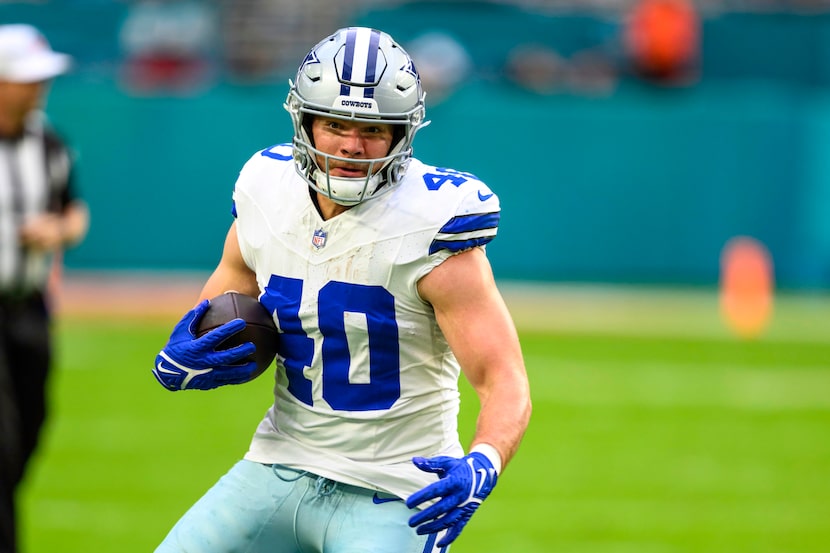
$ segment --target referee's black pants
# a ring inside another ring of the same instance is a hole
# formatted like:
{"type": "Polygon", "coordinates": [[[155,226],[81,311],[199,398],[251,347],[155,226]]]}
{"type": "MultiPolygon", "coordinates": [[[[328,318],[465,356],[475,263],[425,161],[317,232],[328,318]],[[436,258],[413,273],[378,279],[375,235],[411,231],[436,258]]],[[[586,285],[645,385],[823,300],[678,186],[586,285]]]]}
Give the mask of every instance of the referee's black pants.
{"type": "Polygon", "coordinates": [[[39,294],[20,296],[7,296],[0,292],[0,553],[17,553],[15,494],[24,476],[27,464],[36,448],[40,431],[46,416],[46,385],[51,359],[50,319],[43,296],[39,294]]]}

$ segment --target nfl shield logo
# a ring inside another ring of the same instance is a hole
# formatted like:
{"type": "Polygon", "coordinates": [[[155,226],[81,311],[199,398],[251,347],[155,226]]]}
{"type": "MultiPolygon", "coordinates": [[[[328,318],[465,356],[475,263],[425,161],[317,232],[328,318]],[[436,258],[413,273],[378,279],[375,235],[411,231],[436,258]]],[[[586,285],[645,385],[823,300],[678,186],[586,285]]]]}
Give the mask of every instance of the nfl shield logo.
{"type": "Polygon", "coordinates": [[[312,245],[316,248],[314,249],[319,249],[325,246],[327,238],[327,232],[321,229],[319,229],[314,231],[312,239],[312,245]]]}

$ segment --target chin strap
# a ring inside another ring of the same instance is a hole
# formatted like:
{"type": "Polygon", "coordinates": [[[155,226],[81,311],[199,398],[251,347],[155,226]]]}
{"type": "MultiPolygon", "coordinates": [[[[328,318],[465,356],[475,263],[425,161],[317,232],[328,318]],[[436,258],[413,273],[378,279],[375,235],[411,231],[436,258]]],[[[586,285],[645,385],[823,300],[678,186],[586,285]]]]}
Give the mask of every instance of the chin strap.
{"type": "Polygon", "coordinates": [[[381,184],[374,185],[375,181],[379,181],[382,177],[380,173],[362,178],[343,178],[330,176],[320,169],[314,171],[317,189],[336,203],[346,206],[353,206],[372,197],[375,191],[381,187],[381,184]],[[345,195],[350,196],[360,194],[359,199],[350,200],[343,197],[345,195]],[[346,194],[342,193],[345,190],[350,192],[346,194]],[[372,193],[367,193],[370,189],[372,193]]]}

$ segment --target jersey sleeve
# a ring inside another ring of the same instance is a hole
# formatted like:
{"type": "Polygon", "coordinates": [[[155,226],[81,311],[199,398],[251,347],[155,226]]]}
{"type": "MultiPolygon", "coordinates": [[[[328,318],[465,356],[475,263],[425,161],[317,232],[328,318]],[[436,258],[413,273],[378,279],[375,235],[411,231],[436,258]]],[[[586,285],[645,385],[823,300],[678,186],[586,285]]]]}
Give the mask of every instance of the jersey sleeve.
{"type": "Polygon", "coordinates": [[[238,217],[236,193],[245,176],[249,173],[255,172],[262,166],[262,162],[266,159],[270,159],[282,162],[292,161],[292,146],[288,143],[281,143],[259,151],[250,157],[241,169],[234,187],[234,191],[232,199],[231,213],[235,220],[238,217]]]}
{"type": "Polygon", "coordinates": [[[429,247],[429,254],[431,255],[443,250],[453,253],[458,253],[476,247],[484,246],[495,238],[498,228],[500,216],[500,206],[498,198],[483,182],[472,180],[464,184],[466,189],[459,189],[460,197],[455,213],[441,227],[435,235],[429,247]]]}
{"type": "Polygon", "coordinates": [[[235,183],[232,198],[232,213],[237,225],[237,236],[242,256],[247,266],[255,271],[257,253],[261,248],[266,236],[271,232],[268,216],[262,209],[264,204],[275,204],[279,202],[273,195],[278,194],[279,186],[286,178],[286,174],[293,174],[294,170],[290,144],[277,144],[253,154],[243,166],[235,183]]]}
{"type": "Polygon", "coordinates": [[[446,177],[446,182],[427,192],[424,198],[425,205],[432,212],[433,224],[431,233],[424,244],[425,261],[415,275],[415,283],[450,257],[476,247],[484,248],[497,234],[500,217],[500,204],[497,195],[485,184],[470,174],[447,169],[437,169],[426,165],[422,179],[425,182],[437,182],[446,177]]]}

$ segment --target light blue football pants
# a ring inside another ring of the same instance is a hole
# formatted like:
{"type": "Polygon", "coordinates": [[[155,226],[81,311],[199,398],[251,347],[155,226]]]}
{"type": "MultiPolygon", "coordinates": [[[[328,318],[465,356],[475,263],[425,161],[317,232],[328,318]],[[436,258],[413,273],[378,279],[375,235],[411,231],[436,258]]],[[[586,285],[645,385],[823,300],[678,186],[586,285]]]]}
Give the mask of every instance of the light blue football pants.
{"type": "Polygon", "coordinates": [[[244,460],[239,462],[194,504],[176,524],[155,553],[438,553],[448,550],[435,547],[436,535],[420,536],[407,524],[413,512],[400,500],[387,494],[376,494],[372,490],[343,484],[309,473],[294,470],[278,465],[265,465],[244,460]]]}

